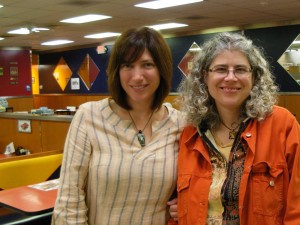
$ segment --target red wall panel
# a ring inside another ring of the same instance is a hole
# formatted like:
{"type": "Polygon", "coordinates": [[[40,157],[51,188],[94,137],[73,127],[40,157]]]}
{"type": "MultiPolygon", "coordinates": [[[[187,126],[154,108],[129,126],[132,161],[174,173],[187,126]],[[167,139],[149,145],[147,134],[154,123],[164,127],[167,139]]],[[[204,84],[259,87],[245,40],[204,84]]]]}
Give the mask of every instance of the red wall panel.
{"type": "Polygon", "coordinates": [[[31,69],[30,50],[0,50],[0,96],[20,96],[33,95],[31,90],[32,86],[31,69]]]}

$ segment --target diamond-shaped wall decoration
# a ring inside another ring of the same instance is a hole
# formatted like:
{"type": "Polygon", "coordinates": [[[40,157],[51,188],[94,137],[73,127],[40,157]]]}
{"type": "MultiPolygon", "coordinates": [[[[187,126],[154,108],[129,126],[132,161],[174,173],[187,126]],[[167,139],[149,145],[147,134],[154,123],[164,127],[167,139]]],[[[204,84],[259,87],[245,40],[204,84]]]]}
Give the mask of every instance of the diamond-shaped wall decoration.
{"type": "Polygon", "coordinates": [[[63,57],[61,57],[56,67],[55,68],[53,75],[55,79],[59,85],[62,90],[64,91],[69,81],[71,76],[72,76],[72,72],[68,65],[66,63],[63,57]]]}
{"type": "Polygon", "coordinates": [[[300,85],[300,33],[297,37],[291,44],[287,49],[281,56],[278,60],[277,62],[283,67],[296,82],[300,85]]]}
{"type": "Polygon", "coordinates": [[[87,54],[81,65],[80,69],[79,69],[78,73],[86,86],[88,90],[90,90],[100,71],[96,64],[94,62],[92,58],[87,54]]]}
{"type": "Polygon", "coordinates": [[[184,56],[178,65],[178,67],[182,72],[185,76],[188,76],[191,71],[191,70],[193,66],[193,61],[195,57],[201,50],[199,46],[194,42],[184,56]]]}

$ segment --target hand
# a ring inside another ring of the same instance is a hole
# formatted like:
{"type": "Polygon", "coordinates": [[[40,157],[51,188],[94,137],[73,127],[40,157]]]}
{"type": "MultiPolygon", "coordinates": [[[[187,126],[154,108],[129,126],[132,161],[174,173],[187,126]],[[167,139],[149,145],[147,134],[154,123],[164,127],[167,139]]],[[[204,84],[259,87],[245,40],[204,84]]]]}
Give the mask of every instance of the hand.
{"type": "Polygon", "coordinates": [[[176,198],[172,199],[173,200],[167,202],[167,204],[169,207],[169,212],[174,221],[178,221],[178,217],[177,202],[177,198],[176,198]]]}

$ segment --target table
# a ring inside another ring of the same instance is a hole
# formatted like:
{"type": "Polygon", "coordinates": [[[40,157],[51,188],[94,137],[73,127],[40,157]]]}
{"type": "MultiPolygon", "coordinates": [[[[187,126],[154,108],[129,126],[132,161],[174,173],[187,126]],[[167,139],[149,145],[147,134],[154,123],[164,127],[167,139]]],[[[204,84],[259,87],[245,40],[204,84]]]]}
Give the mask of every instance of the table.
{"type": "Polygon", "coordinates": [[[0,159],[10,158],[15,156],[15,154],[0,154],[0,159]]]}
{"type": "Polygon", "coordinates": [[[35,215],[52,211],[53,210],[57,194],[58,179],[54,179],[56,180],[52,180],[33,185],[24,186],[16,188],[0,191],[0,205],[18,211],[27,215],[35,215]]]}

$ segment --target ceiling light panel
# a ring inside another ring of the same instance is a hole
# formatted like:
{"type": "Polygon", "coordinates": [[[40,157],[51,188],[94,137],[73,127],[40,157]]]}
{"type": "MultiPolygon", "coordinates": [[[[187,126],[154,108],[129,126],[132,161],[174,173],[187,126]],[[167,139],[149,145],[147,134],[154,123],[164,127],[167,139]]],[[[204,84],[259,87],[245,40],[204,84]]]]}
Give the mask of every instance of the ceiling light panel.
{"type": "Polygon", "coordinates": [[[164,24],[160,24],[149,26],[149,27],[154,29],[157,30],[171,29],[174,28],[184,27],[188,26],[187,24],[175,23],[168,23],[164,24]]]}
{"type": "Polygon", "coordinates": [[[74,42],[75,41],[65,40],[52,40],[54,41],[50,41],[41,43],[41,45],[53,46],[58,45],[66,44],[74,42]]]}
{"type": "Polygon", "coordinates": [[[59,22],[70,23],[77,23],[77,24],[90,22],[106,19],[110,18],[112,17],[108,16],[97,14],[89,14],[81,16],[80,16],[67,19],[62,20],[59,22]]]}
{"type": "Polygon", "coordinates": [[[171,7],[183,5],[195,3],[204,1],[202,0],[155,0],[157,1],[153,1],[139,4],[133,5],[136,7],[146,8],[153,9],[158,9],[171,7]]]}
{"type": "Polygon", "coordinates": [[[122,35],[120,33],[108,32],[103,32],[105,33],[100,33],[88,35],[84,36],[84,38],[92,38],[97,39],[111,37],[122,35]]]}
{"type": "Polygon", "coordinates": [[[19,29],[8,31],[9,34],[29,34],[30,32],[28,28],[19,28],[19,29]]]}
{"type": "Polygon", "coordinates": [[[35,28],[37,27],[30,28],[22,27],[24,28],[20,28],[15,30],[8,31],[9,34],[29,34],[33,32],[37,32],[49,30],[48,28],[35,28]]]}

